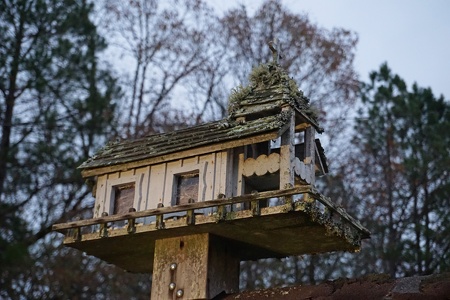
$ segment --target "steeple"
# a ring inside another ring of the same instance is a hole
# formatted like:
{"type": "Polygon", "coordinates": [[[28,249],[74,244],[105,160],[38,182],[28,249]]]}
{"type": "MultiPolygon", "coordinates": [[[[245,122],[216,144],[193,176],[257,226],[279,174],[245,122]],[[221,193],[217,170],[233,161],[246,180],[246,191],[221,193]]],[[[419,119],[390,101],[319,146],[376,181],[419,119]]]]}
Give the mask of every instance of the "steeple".
{"type": "Polygon", "coordinates": [[[284,106],[289,105],[298,115],[296,117],[298,122],[306,122],[314,127],[321,134],[324,130],[319,126],[317,113],[311,105],[309,100],[298,87],[296,83],[280,65],[276,63],[280,57],[279,51],[275,46],[279,48],[279,44],[270,41],[269,46],[273,53],[273,61],[268,63],[263,63],[253,68],[249,76],[249,84],[246,86],[239,86],[233,89],[229,98],[228,107],[229,119],[236,120],[252,120],[263,117],[280,113],[284,106]]]}

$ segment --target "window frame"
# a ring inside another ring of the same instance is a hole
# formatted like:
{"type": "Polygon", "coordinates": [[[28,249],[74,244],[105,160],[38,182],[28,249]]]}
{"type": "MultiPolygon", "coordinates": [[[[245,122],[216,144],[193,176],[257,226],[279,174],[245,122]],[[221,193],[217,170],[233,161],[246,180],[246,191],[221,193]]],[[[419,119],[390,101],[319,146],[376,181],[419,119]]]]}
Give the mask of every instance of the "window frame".
{"type": "Polygon", "coordinates": [[[197,177],[198,178],[197,193],[197,199],[194,201],[197,202],[203,201],[200,199],[201,193],[200,195],[201,190],[200,188],[201,184],[200,175],[200,171],[199,169],[195,169],[190,171],[173,174],[173,182],[172,187],[173,185],[172,191],[171,206],[179,205],[181,204],[177,204],[178,192],[179,180],[185,176],[187,175],[191,175],[191,174],[197,177]]]}
{"type": "Polygon", "coordinates": [[[115,194],[115,189],[121,186],[130,184],[134,184],[135,189],[134,193],[133,206],[136,210],[139,210],[140,203],[142,198],[142,190],[141,188],[143,176],[145,174],[140,174],[138,175],[126,176],[118,178],[112,179],[108,179],[106,185],[106,201],[104,209],[109,215],[113,215],[114,213],[115,194]]]}

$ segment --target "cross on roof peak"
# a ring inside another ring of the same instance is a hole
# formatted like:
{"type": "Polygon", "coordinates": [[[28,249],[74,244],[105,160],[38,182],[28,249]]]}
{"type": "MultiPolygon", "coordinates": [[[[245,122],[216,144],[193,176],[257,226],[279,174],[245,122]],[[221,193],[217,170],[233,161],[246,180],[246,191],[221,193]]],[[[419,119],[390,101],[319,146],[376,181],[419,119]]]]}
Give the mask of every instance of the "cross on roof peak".
{"type": "Polygon", "coordinates": [[[268,42],[269,47],[272,52],[273,58],[273,63],[278,64],[280,59],[282,59],[281,53],[281,49],[280,44],[277,38],[274,38],[274,40],[268,42]]]}

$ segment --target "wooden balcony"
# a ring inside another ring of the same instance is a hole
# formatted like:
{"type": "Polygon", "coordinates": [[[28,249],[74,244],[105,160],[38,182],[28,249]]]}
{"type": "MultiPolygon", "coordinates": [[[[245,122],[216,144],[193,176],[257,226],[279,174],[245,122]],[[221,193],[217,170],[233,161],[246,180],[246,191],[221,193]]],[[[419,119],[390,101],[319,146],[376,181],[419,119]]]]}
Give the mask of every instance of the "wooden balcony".
{"type": "Polygon", "coordinates": [[[289,189],[263,192],[236,197],[219,199],[171,207],[166,207],[59,224],[53,225],[53,230],[65,234],[64,244],[83,251],[131,272],[152,272],[155,241],[159,239],[203,233],[209,233],[227,239],[241,261],[273,257],[280,258],[295,255],[336,251],[359,251],[362,239],[370,237],[370,232],[341,208],[332,203],[330,199],[320,194],[309,185],[289,189]],[[266,206],[267,201],[276,203],[266,206]]]}

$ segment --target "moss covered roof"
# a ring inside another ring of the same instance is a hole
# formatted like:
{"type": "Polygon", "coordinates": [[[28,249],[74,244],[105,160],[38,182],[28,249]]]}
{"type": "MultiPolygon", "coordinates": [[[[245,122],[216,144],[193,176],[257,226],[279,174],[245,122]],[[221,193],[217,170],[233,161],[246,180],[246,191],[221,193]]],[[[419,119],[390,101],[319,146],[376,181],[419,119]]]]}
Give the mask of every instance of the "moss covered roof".
{"type": "Polygon", "coordinates": [[[309,100],[298,87],[296,83],[287,73],[287,72],[278,65],[271,63],[262,64],[254,68],[250,74],[248,86],[239,86],[233,90],[230,96],[228,110],[230,118],[236,118],[240,117],[253,118],[264,116],[279,111],[282,106],[289,105],[302,115],[306,121],[315,127],[320,132],[324,131],[318,124],[317,114],[313,107],[310,106],[309,100]]]}
{"type": "Polygon", "coordinates": [[[286,113],[280,113],[278,114],[265,117],[253,121],[239,122],[226,119],[219,121],[204,124],[168,133],[156,134],[133,140],[126,140],[110,143],[96,153],[79,167],[81,169],[96,168],[110,166],[132,162],[172,153],[197,147],[210,145],[252,136],[274,131],[278,131],[286,124],[288,117],[286,113]]]}

